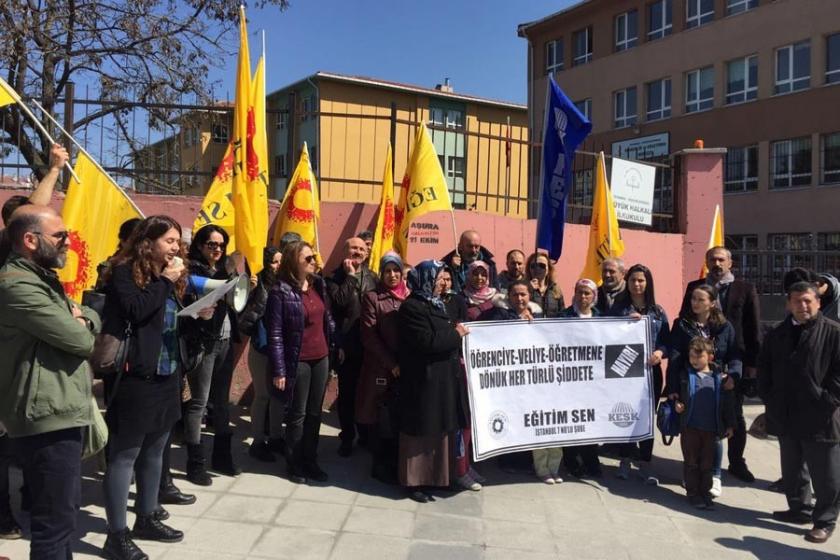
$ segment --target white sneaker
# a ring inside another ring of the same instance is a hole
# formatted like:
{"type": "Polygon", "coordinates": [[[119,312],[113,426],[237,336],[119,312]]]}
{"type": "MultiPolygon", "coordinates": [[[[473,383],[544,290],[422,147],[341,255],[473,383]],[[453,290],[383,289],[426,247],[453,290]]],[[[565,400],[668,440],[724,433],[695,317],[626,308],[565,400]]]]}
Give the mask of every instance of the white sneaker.
{"type": "Polygon", "coordinates": [[[658,478],[650,474],[648,470],[640,465],[637,475],[643,482],[645,485],[654,486],[658,486],[659,482],[658,478]]]}
{"type": "Polygon", "coordinates": [[[551,475],[547,475],[539,477],[542,482],[549,485],[553,485],[555,484],[555,480],[553,476],[551,475]]]}
{"type": "Polygon", "coordinates": [[[717,476],[713,476],[713,482],[712,487],[710,491],[711,496],[717,498],[722,495],[722,482],[721,477],[717,476]]]}
{"type": "Polygon", "coordinates": [[[553,477],[554,481],[556,484],[560,484],[564,481],[562,477],[559,476],[559,474],[555,474],[553,477]]]}
{"type": "Polygon", "coordinates": [[[630,475],[631,469],[631,463],[629,459],[621,459],[619,467],[616,473],[616,477],[622,480],[628,480],[630,475]]]}
{"type": "Polygon", "coordinates": [[[479,491],[482,489],[482,485],[471,478],[469,474],[466,474],[461,477],[459,477],[456,481],[458,485],[465,489],[473,491],[479,491]]]}

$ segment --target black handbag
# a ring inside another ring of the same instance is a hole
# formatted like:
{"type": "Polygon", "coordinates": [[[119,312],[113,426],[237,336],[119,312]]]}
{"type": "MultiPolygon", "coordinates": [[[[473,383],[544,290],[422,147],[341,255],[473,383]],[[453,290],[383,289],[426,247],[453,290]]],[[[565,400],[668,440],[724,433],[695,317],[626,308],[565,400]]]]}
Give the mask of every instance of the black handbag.
{"type": "Polygon", "coordinates": [[[121,336],[104,333],[97,335],[94,345],[94,351],[90,360],[95,379],[101,379],[107,376],[114,376],[114,381],[105,402],[107,408],[116,394],[122,377],[128,365],[128,359],[132,336],[132,328],[130,322],[126,322],[126,326],[121,336]]]}

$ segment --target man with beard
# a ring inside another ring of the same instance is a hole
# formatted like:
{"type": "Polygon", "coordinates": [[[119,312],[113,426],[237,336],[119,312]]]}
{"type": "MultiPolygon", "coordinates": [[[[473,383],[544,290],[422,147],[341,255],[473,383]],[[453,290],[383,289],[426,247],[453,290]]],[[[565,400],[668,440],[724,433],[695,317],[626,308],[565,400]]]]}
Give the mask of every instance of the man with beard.
{"type": "MultiPolygon", "coordinates": [[[[690,282],[687,287],[680,314],[683,315],[691,307],[691,295],[696,287],[705,283],[714,286],[718,291],[718,303],[726,318],[734,326],[737,345],[743,356],[744,375],[735,387],[737,423],[733,437],[728,440],[729,473],[746,483],[754,482],[755,478],[748,468],[744,458],[744,451],[746,443],[746,426],[743,414],[743,402],[746,394],[755,392],[756,367],[760,348],[760,325],[758,297],[755,288],[748,282],[735,278],[731,271],[732,263],[730,251],[724,247],[718,246],[708,250],[705,257],[708,273],[705,278],[690,282]]],[[[720,457],[718,456],[715,467],[714,493],[719,493],[720,483],[720,457]]],[[[722,456],[722,447],[717,451],[722,456]]]]}
{"type": "Polygon", "coordinates": [[[474,230],[467,230],[461,234],[457,249],[449,253],[441,259],[452,272],[452,290],[456,293],[461,294],[467,283],[467,271],[470,264],[479,260],[485,262],[489,268],[488,284],[495,287],[497,278],[497,267],[489,250],[481,244],[481,238],[478,232],[474,230]]]}
{"type": "MultiPolygon", "coordinates": [[[[345,258],[327,282],[339,346],[338,367],[338,403],[339,419],[341,431],[339,435],[341,442],[338,453],[343,457],[347,457],[351,454],[357,431],[355,419],[355,403],[357,387],[363,358],[360,322],[362,299],[367,292],[375,289],[377,285],[377,278],[365,264],[368,254],[366,242],[358,237],[352,237],[346,240],[344,248],[345,258]]],[[[361,432],[362,428],[359,425],[359,436],[360,444],[366,444],[366,434],[361,432]]]]}
{"type": "Polygon", "coordinates": [[[94,421],[91,403],[91,372],[87,361],[93,351],[95,334],[100,328],[99,318],[91,309],[81,308],[67,298],[55,271],[65,264],[69,244],[67,231],[60,216],[47,206],[26,205],[15,212],[6,231],[12,252],[0,272],[0,354],[4,357],[0,375],[0,417],[14,443],[23,467],[24,478],[30,493],[31,533],[31,558],[72,558],[71,544],[81,499],[81,461],[83,429],[94,421]]]}
{"type": "Polygon", "coordinates": [[[618,295],[625,290],[625,265],[623,260],[618,258],[608,258],[603,261],[601,265],[602,283],[598,289],[596,306],[599,312],[603,315],[607,315],[615,300],[618,295]]]}

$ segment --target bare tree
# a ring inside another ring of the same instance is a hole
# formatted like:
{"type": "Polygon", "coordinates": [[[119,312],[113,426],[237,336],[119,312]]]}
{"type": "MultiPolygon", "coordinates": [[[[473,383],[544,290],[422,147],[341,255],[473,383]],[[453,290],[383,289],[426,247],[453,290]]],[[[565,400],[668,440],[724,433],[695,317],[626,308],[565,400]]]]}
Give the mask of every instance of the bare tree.
{"type": "MultiPolygon", "coordinates": [[[[155,104],[175,103],[184,95],[192,95],[202,102],[209,102],[207,77],[210,67],[229,60],[227,55],[236,37],[240,0],[2,0],[0,4],[0,70],[8,83],[23,95],[37,98],[48,112],[53,113],[69,82],[83,81],[97,86],[105,105],[74,123],[76,130],[106,116],[113,116],[125,140],[133,143],[119,117],[126,115],[128,101],[155,104]]],[[[40,179],[45,171],[49,148],[47,139],[13,105],[0,109],[0,144],[15,146],[40,179]]],[[[251,7],[277,6],[280,10],[288,7],[288,0],[252,0],[251,7]]],[[[160,111],[151,116],[163,121],[169,116],[160,111]]]]}

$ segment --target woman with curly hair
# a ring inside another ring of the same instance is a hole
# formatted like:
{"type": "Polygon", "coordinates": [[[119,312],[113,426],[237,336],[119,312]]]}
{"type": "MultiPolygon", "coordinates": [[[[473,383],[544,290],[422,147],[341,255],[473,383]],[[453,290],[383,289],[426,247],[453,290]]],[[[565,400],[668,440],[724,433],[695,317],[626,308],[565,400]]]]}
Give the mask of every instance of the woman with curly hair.
{"type": "Polygon", "coordinates": [[[562,291],[555,281],[554,274],[554,265],[545,253],[533,253],[528,258],[526,264],[526,278],[530,287],[530,301],[540,306],[546,318],[559,317],[566,307],[562,291]]]}

